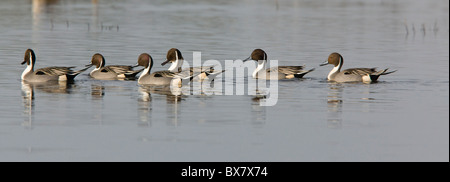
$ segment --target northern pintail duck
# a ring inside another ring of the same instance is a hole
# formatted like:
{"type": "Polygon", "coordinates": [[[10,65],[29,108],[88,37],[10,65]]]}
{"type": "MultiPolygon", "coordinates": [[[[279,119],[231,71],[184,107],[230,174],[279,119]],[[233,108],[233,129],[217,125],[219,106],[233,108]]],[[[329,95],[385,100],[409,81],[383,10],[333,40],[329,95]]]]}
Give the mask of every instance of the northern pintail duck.
{"type": "Polygon", "coordinates": [[[284,79],[301,78],[306,74],[314,70],[314,68],[309,70],[303,70],[305,66],[282,66],[274,67],[266,69],[265,67],[267,63],[267,55],[264,50],[260,49],[256,49],[252,52],[251,56],[243,60],[244,62],[249,60],[253,60],[258,62],[258,66],[257,67],[252,74],[252,77],[258,79],[271,79],[271,74],[276,74],[272,76],[275,79],[284,79]]]}
{"type": "Polygon", "coordinates": [[[174,48],[171,48],[167,53],[166,57],[166,61],[160,64],[163,66],[168,63],[172,63],[168,70],[172,72],[178,73],[183,71],[188,70],[190,71],[191,75],[195,72],[198,73],[202,73],[193,79],[200,81],[202,81],[206,79],[212,80],[219,74],[224,72],[226,70],[218,70],[218,71],[214,69],[214,65],[210,66],[205,66],[191,67],[184,69],[182,69],[182,67],[184,59],[181,53],[178,49],[174,48]]]}
{"type": "Polygon", "coordinates": [[[27,67],[26,68],[23,72],[21,76],[21,80],[28,82],[38,82],[61,81],[73,81],[76,76],[82,72],[89,68],[90,67],[87,67],[78,71],[74,71],[71,69],[75,67],[47,67],[34,70],[34,66],[36,61],[36,57],[34,51],[31,49],[27,49],[24,56],[24,61],[20,64],[24,64],[27,63],[27,67]]]}
{"type": "Polygon", "coordinates": [[[143,53],[139,56],[137,66],[143,66],[144,70],[138,79],[138,84],[143,85],[161,85],[165,86],[170,85],[176,85],[181,88],[181,84],[189,82],[193,77],[198,75],[192,75],[187,71],[177,72],[179,73],[172,72],[167,70],[161,71],[157,71],[152,73],[150,72],[152,67],[153,67],[153,61],[152,57],[148,54],[147,53],[143,53]]]}
{"type": "Polygon", "coordinates": [[[328,81],[343,82],[372,82],[377,81],[378,77],[382,75],[386,75],[395,72],[396,70],[388,72],[387,73],[388,68],[378,71],[377,72],[376,68],[352,68],[344,70],[341,73],[341,68],[344,62],[344,60],[342,56],[338,53],[335,52],[330,54],[327,61],[326,60],[323,64],[319,65],[322,66],[330,64],[334,65],[334,67],[329,73],[327,77],[328,81]]]}
{"type": "Polygon", "coordinates": [[[134,66],[120,65],[111,65],[105,66],[105,60],[102,54],[98,53],[97,53],[92,56],[91,64],[89,65],[95,65],[96,67],[95,69],[90,72],[90,76],[95,79],[105,80],[124,79],[134,79],[137,74],[143,70],[144,69],[137,70],[133,70],[134,66]]]}

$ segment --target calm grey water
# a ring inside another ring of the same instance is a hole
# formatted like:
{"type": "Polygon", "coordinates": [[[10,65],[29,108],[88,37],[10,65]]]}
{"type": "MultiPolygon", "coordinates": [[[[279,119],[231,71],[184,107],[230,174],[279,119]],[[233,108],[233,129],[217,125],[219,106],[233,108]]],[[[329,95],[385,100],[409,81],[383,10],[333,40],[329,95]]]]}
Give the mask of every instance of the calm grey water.
{"type": "Polygon", "coordinates": [[[0,161],[445,161],[449,161],[449,2],[445,0],[422,1],[418,0],[378,1],[342,0],[335,1],[255,0],[208,1],[204,0],[172,1],[165,0],[149,1],[81,1],[7,0],[0,3],[0,161]],[[279,65],[305,65],[316,70],[297,80],[279,82],[278,101],[275,106],[261,107],[257,95],[189,95],[177,96],[139,86],[136,81],[94,81],[87,75],[92,68],[78,76],[72,85],[29,85],[21,83],[20,76],[25,67],[21,64],[26,48],[34,48],[37,58],[37,68],[51,66],[75,66],[79,69],[89,62],[92,55],[98,51],[105,56],[106,64],[135,65],[139,53],[148,52],[156,62],[153,70],[168,69],[158,64],[164,61],[166,52],[173,47],[180,49],[186,60],[192,63],[192,51],[201,51],[203,61],[212,59],[221,62],[247,58],[254,48],[263,48],[271,60],[279,60],[279,65]],[[344,67],[375,67],[397,69],[395,73],[381,77],[379,82],[374,84],[338,84],[326,82],[326,77],[332,66],[318,67],[332,51],[341,53],[346,61],[344,67]]]}

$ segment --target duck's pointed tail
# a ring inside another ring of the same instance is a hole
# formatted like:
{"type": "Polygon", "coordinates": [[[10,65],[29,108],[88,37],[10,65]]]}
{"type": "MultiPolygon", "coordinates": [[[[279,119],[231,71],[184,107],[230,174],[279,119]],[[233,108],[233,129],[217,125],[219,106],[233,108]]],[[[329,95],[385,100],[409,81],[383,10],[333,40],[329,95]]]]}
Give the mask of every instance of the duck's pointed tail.
{"type": "Polygon", "coordinates": [[[125,73],[125,76],[128,78],[133,78],[138,74],[144,70],[144,67],[143,69],[128,71],[130,72],[125,73]]]}
{"type": "Polygon", "coordinates": [[[372,81],[378,81],[376,80],[380,77],[378,76],[390,74],[395,72],[398,70],[389,71],[388,73],[388,69],[390,68],[385,68],[387,69],[381,70],[370,75],[371,82],[372,81]]]}
{"type": "Polygon", "coordinates": [[[205,72],[205,73],[208,78],[208,79],[213,80],[214,80],[215,77],[220,74],[226,71],[224,70],[220,70],[222,71],[210,72],[205,72]]]}
{"type": "Polygon", "coordinates": [[[388,68],[384,70],[383,71],[380,75],[385,75],[393,73],[397,71],[398,70],[394,70],[389,72],[386,71],[390,68],[388,68]]]}
{"type": "Polygon", "coordinates": [[[312,68],[312,69],[305,71],[302,72],[294,75],[296,79],[297,78],[301,78],[308,73],[314,71],[315,69],[316,68],[312,68]]]}
{"type": "Polygon", "coordinates": [[[91,65],[87,65],[86,67],[80,70],[71,72],[72,73],[67,74],[68,81],[69,80],[74,80],[75,77],[81,73],[85,71],[91,67],[93,66],[91,65]]]}

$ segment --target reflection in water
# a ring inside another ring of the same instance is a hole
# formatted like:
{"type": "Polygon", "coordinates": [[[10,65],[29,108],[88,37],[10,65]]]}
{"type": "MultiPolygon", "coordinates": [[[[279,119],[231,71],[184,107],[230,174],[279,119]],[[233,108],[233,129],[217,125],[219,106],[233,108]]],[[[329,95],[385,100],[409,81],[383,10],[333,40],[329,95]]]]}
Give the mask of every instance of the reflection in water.
{"type": "Polygon", "coordinates": [[[32,122],[34,110],[34,89],[30,84],[23,82],[22,83],[22,88],[21,86],[22,91],[22,95],[24,107],[24,113],[27,117],[23,123],[21,124],[26,128],[32,129],[32,122]]]}
{"type": "MultiPolygon", "coordinates": [[[[361,104],[360,110],[361,108],[361,112],[363,112],[367,113],[371,112],[371,103],[374,102],[375,99],[370,97],[372,91],[373,93],[374,91],[375,90],[371,89],[371,85],[374,84],[378,83],[377,81],[376,83],[366,84],[362,85],[362,86],[360,89],[362,94],[368,97],[363,97],[359,99],[362,99],[358,102],[361,104]]],[[[364,121],[366,120],[361,120],[364,121]]]]}
{"type": "Polygon", "coordinates": [[[98,85],[93,83],[92,85],[91,83],[91,93],[92,99],[102,99],[105,94],[104,89],[105,89],[103,85],[98,85]]]}
{"type": "Polygon", "coordinates": [[[105,94],[104,89],[105,91],[105,87],[103,85],[96,83],[92,83],[91,86],[91,98],[93,101],[92,107],[93,105],[92,111],[102,111],[100,112],[93,112],[93,119],[99,121],[100,126],[102,123],[103,125],[103,115],[104,105],[103,98],[105,94]]]}
{"type": "Polygon", "coordinates": [[[35,105],[34,101],[35,97],[35,89],[48,93],[59,93],[70,94],[72,85],[72,83],[68,82],[58,82],[36,83],[29,83],[25,81],[22,81],[22,92],[24,108],[24,112],[27,116],[24,123],[21,124],[27,128],[28,128],[32,129],[32,126],[33,122],[32,122],[34,115],[34,109],[35,105]]]}
{"type": "Polygon", "coordinates": [[[140,94],[140,98],[138,100],[138,115],[140,119],[140,121],[138,124],[139,126],[146,127],[151,127],[151,119],[149,118],[151,109],[152,109],[151,104],[151,99],[152,101],[151,94],[149,88],[141,87],[139,87],[138,90],[140,94]]]}
{"type": "Polygon", "coordinates": [[[54,82],[42,84],[30,84],[32,85],[37,89],[41,91],[43,91],[47,93],[57,93],[70,94],[72,91],[72,87],[73,83],[69,82],[61,81],[63,82],[54,82]]]}
{"type": "Polygon", "coordinates": [[[181,89],[183,88],[175,88],[175,87],[171,90],[172,89],[168,86],[141,86],[142,90],[144,90],[150,95],[151,93],[156,94],[162,95],[166,95],[166,100],[168,104],[175,104],[183,100],[184,97],[183,97],[181,89]]]}
{"type": "Polygon", "coordinates": [[[265,124],[266,118],[266,108],[268,107],[262,106],[260,105],[261,99],[266,99],[267,96],[266,93],[261,91],[257,88],[254,97],[252,97],[252,124],[256,126],[259,126],[265,124]]]}
{"type": "Polygon", "coordinates": [[[328,93],[328,101],[327,99],[328,107],[327,117],[328,117],[327,123],[327,127],[332,128],[341,128],[342,126],[342,102],[343,104],[342,95],[343,87],[341,84],[337,83],[328,83],[329,92],[328,93]]]}
{"type": "Polygon", "coordinates": [[[178,126],[178,103],[184,100],[181,90],[181,88],[174,88],[172,89],[168,86],[160,87],[162,86],[140,86],[139,89],[141,96],[138,102],[138,111],[139,117],[141,121],[140,125],[147,126],[151,126],[150,112],[152,111],[151,102],[152,101],[151,94],[157,94],[166,96],[167,108],[167,115],[171,117],[170,124],[173,125],[178,126]]]}

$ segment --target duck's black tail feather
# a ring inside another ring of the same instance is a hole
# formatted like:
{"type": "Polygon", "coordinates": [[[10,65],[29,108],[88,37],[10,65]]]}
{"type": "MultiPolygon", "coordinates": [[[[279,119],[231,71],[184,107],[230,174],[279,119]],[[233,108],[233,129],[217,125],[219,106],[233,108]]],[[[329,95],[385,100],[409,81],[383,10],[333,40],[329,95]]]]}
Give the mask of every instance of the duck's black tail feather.
{"type": "Polygon", "coordinates": [[[313,68],[307,71],[305,71],[303,72],[298,74],[294,74],[294,77],[297,78],[301,78],[308,73],[315,70],[315,68],[313,68]]]}
{"type": "Polygon", "coordinates": [[[145,68],[141,69],[129,72],[130,73],[125,73],[125,76],[128,78],[134,78],[136,75],[144,70],[144,69],[145,68]]]}
{"type": "Polygon", "coordinates": [[[377,80],[381,75],[385,75],[393,73],[397,71],[397,70],[392,71],[388,72],[387,71],[389,68],[382,70],[370,75],[371,82],[372,81],[377,81],[377,80]]]}
{"type": "Polygon", "coordinates": [[[67,74],[67,78],[68,80],[72,80],[73,81],[76,76],[81,73],[85,71],[91,67],[93,65],[89,65],[84,68],[80,70],[71,72],[72,73],[67,74]]]}

